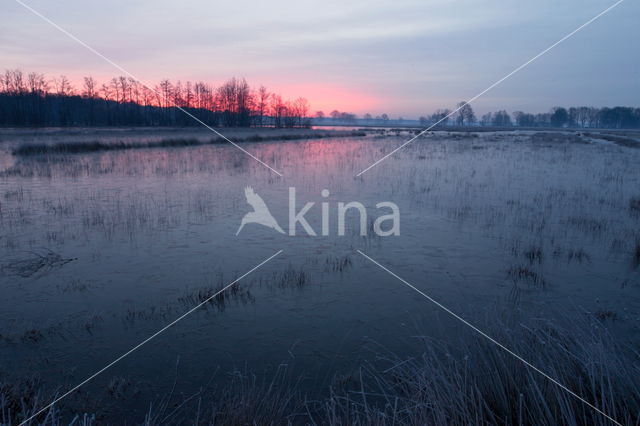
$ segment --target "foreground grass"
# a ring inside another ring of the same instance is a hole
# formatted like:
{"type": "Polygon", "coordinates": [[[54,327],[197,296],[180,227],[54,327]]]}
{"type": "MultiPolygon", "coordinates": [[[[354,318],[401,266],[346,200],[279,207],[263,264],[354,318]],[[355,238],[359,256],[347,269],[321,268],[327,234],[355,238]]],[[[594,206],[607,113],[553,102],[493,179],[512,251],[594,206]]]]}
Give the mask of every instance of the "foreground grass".
{"type": "MultiPolygon", "coordinates": [[[[171,138],[144,143],[118,142],[85,141],[73,142],[67,142],[51,144],[23,144],[11,152],[14,156],[26,156],[52,154],[78,154],[105,151],[152,148],[184,147],[230,143],[225,139],[221,137],[207,139],[189,138],[171,138]]],[[[307,139],[313,139],[343,137],[359,137],[366,136],[365,132],[351,131],[347,132],[335,131],[320,133],[308,132],[299,134],[261,135],[257,134],[243,137],[234,137],[230,140],[237,143],[244,142],[283,141],[307,139]]]]}
{"type": "MultiPolygon", "coordinates": [[[[293,378],[281,368],[272,379],[261,381],[251,374],[235,372],[224,387],[186,397],[174,397],[172,393],[150,407],[145,419],[129,419],[127,423],[151,425],[160,424],[366,424],[383,425],[390,424],[413,425],[432,424],[583,425],[610,425],[614,423],[484,338],[466,329],[461,329],[458,340],[437,341],[423,336],[423,351],[417,356],[404,357],[378,348],[374,359],[349,377],[336,378],[322,399],[309,400],[299,389],[300,379],[293,378]]],[[[616,343],[607,331],[605,322],[585,313],[584,321],[573,321],[562,327],[542,318],[529,321],[496,319],[483,328],[503,344],[622,424],[627,425],[638,424],[640,412],[640,366],[637,352],[616,343]]],[[[45,402],[32,381],[19,387],[0,386],[0,422],[8,425],[17,424],[45,402]]],[[[100,415],[67,412],[61,407],[40,416],[36,424],[92,424],[100,415]]]]}

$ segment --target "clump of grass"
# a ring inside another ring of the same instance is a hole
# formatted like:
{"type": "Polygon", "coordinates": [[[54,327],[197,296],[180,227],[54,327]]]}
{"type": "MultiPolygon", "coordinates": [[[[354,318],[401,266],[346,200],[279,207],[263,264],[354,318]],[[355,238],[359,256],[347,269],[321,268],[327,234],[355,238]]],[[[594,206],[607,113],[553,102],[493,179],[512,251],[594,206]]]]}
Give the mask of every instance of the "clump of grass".
{"type": "MultiPolygon", "coordinates": [[[[231,375],[231,384],[222,387],[223,391],[211,397],[200,397],[192,403],[196,411],[185,405],[169,416],[160,413],[165,409],[149,412],[147,424],[162,423],[187,414],[199,419],[201,424],[315,424],[338,425],[345,424],[404,425],[439,424],[463,425],[476,424],[587,424],[601,426],[612,424],[609,419],[484,337],[474,333],[456,340],[438,341],[426,338],[420,354],[399,354],[377,349],[377,364],[364,364],[353,374],[336,378],[325,397],[310,399],[298,391],[298,381],[285,380],[282,374],[276,380],[260,381],[250,374],[237,372],[231,375]]],[[[633,352],[620,347],[602,326],[602,322],[586,316],[576,321],[574,317],[565,327],[547,320],[524,320],[516,316],[510,321],[492,319],[482,328],[496,340],[593,405],[622,424],[634,424],[640,409],[640,382],[633,352]]]]}
{"type": "MultiPolygon", "coordinates": [[[[133,143],[120,141],[116,142],[89,141],[85,142],[70,142],[51,144],[23,144],[11,152],[16,156],[27,156],[57,154],[79,154],[106,151],[153,148],[185,147],[228,143],[227,139],[220,137],[215,137],[207,140],[192,138],[174,138],[144,143],[133,143]]],[[[234,142],[282,141],[336,137],[362,137],[368,135],[364,132],[332,132],[330,133],[312,133],[269,135],[265,136],[255,135],[243,138],[232,138],[234,142]]]]}
{"type": "Polygon", "coordinates": [[[342,272],[347,269],[349,269],[352,265],[352,261],[350,255],[344,255],[346,256],[338,257],[328,256],[325,261],[325,269],[328,271],[338,272],[342,272]]]}
{"type": "Polygon", "coordinates": [[[13,200],[22,201],[24,198],[24,191],[22,187],[16,190],[9,190],[4,193],[4,196],[5,200],[13,200]]]}
{"type": "MultiPolygon", "coordinates": [[[[186,139],[165,139],[160,141],[141,144],[122,142],[101,142],[97,141],[89,142],[71,142],[52,144],[29,144],[23,145],[14,150],[12,154],[18,156],[26,156],[52,154],[77,154],[103,151],[124,150],[128,149],[145,148],[180,147],[199,145],[207,143],[194,138],[186,139]]],[[[222,143],[224,140],[212,139],[208,143],[222,143]]]]}
{"type": "MultiPolygon", "coordinates": [[[[40,381],[36,379],[27,379],[17,382],[11,383],[6,381],[0,383],[0,424],[8,426],[17,425],[32,417],[45,405],[55,398],[59,394],[51,394],[44,392],[40,381]]],[[[88,414],[76,414],[65,419],[68,423],[62,419],[62,411],[55,405],[37,416],[28,423],[31,425],[46,425],[57,426],[65,424],[77,426],[91,426],[95,424],[96,416],[88,414]]]]}
{"type": "Polygon", "coordinates": [[[585,133],[584,136],[592,137],[609,141],[614,143],[618,145],[630,148],[640,148],[640,144],[635,139],[630,137],[626,137],[622,135],[618,135],[599,133],[585,133]]]}
{"type": "Polygon", "coordinates": [[[96,314],[91,317],[85,322],[84,327],[86,331],[90,334],[93,334],[93,330],[98,326],[98,324],[103,322],[103,319],[101,315],[96,314]]]}
{"type": "Polygon", "coordinates": [[[229,385],[212,405],[210,424],[289,424],[304,408],[304,400],[297,388],[297,382],[288,377],[285,368],[281,368],[271,380],[261,380],[251,374],[236,372],[229,385]]]}
{"type": "Polygon", "coordinates": [[[106,388],[108,394],[113,398],[117,400],[124,399],[132,395],[139,393],[139,389],[128,379],[120,376],[116,376],[111,379],[106,388]]]}
{"type": "Polygon", "coordinates": [[[546,287],[546,280],[537,272],[533,270],[526,266],[517,266],[509,269],[507,272],[508,277],[513,281],[514,285],[517,285],[518,283],[523,281],[531,285],[536,286],[546,287]]]}
{"type": "Polygon", "coordinates": [[[279,272],[275,272],[265,277],[261,277],[256,281],[259,285],[274,286],[280,288],[301,288],[308,284],[309,280],[306,272],[301,268],[296,270],[291,264],[283,271],[279,272]]]}
{"type": "Polygon", "coordinates": [[[77,260],[76,258],[63,258],[61,255],[50,250],[47,250],[42,253],[35,252],[31,252],[32,256],[31,258],[10,262],[1,267],[0,266],[0,271],[7,273],[11,275],[16,275],[25,278],[30,277],[38,273],[43,273],[54,268],[58,268],[72,261],[77,260]]]}
{"type": "MultiPolygon", "coordinates": [[[[385,369],[365,369],[361,380],[353,388],[334,393],[321,407],[328,424],[449,424],[456,425],[479,424],[577,424],[608,425],[611,421],[477,333],[456,342],[438,343],[426,338],[424,351],[420,357],[402,357],[392,354],[386,356],[389,367],[385,369]]],[[[640,407],[640,385],[636,362],[631,352],[622,350],[600,324],[586,318],[565,328],[545,320],[527,321],[523,324],[503,324],[497,321],[486,331],[499,342],[622,424],[635,424],[640,407]]]]}
{"type": "Polygon", "coordinates": [[[541,247],[534,247],[532,246],[526,251],[524,253],[525,258],[531,263],[536,263],[541,264],[543,260],[543,251],[541,247]]]}
{"type": "Polygon", "coordinates": [[[574,250],[570,250],[567,255],[567,262],[570,263],[574,261],[578,261],[576,262],[581,263],[585,262],[591,263],[591,256],[581,248],[580,249],[574,250]]]}
{"type": "MultiPolygon", "coordinates": [[[[609,426],[610,420],[509,353],[477,333],[465,334],[458,339],[436,340],[427,337],[418,352],[399,354],[376,348],[376,362],[364,364],[353,374],[336,378],[326,394],[309,398],[300,391],[301,377],[292,376],[285,365],[279,367],[272,378],[261,379],[248,371],[232,371],[227,382],[209,390],[209,385],[191,397],[170,393],[149,409],[142,424],[320,424],[333,425],[350,424],[401,425],[436,424],[466,425],[473,424],[556,424],[609,426]]],[[[493,315],[480,328],[512,352],[521,356],[550,377],[622,424],[635,424],[640,410],[640,380],[636,356],[633,350],[617,344],[596,314],[550,320],[553,316],[546,314],[540,319],[524,319],[513,313],[505,320],[506,315],[493,315]]],[[[0,420],[4,424],[18,424],[50,399],[40,397],[40,386],[34,381],[14,385],[0,384],[0,420]]],[[[133,391],[129,378],[116,376],[107,386],[108,394],[117,399],[125,397],[133,391]]],[[[43,413],[37,422],[56,425],[66,401],[54,410],[43,413]]],[[[601,317],[612,319],[610,311],[603,311],[601,317]]],[[[85,420],[95,417],[84,415],[85,420]]]]}
{"type": "Polygon", "coordinates": [[[166,320],[169,316],[169,314],[173,314],[173,309],[168,306],[161,307],[155,306],[149,306],[151,307],[138,309],[134,308],[129,309],[128,308],[123,320],[125,324],[130,325],[134,323],[139,320],[159,320],[157,319],[166,320]]]}
{"type": "Polygon", "coordinates": [[[633,259],[634,267],[636,267],[640,266],[640,240],[636,240],[633,256],[633,259]]]}
{"type": "Polygon", "coordinates": [[[29,417],[35,411],[34,407],[38,406],[42,400],[39,381],[33,379],[29,379],[14,383],[0,383],[0,422],[4,425],[17,424],[22,420],[29,417]]]}
{"type": "Polygon", "coordinates": [[[617,315],[614,311],[610,310],[599,310],[594,313],[594,317],[601,321],[610,320],[615,320],[617,319],[617,315]]]}
{"type": "Polygon", "coordinates": [[[629,209],[632,214],[636,215],[640,215],[640,197],[634,197],[630,199],[629,204],[629,209]]]}
{"type": "Polygon", "coordinates": [[[297,270],[290,266],[288,269],[281,273],[279,275],[276,279],[276,282],[279,287],[302,287],[306,284],[308,280],[305,271],[301,269],[297,270]]]}
{"type": "Polygon", "coordinates": [[[44,335],[41,330],[35,329],[30,329],[26,331],[25,331],[21,337],[22,342],[32,342],[36,343],[41,341],[44,339],[44,335]]]}
{"type": "Polygon", "coordinates": [[[531,142],[539,144],[542,143],[576,143],[583,144],[588,143],[579,136],[575,134],[571,134],[559,132],[538,132],[531,135],[530,138],[531,142]]]}
{"type": "Polygon", "coordinates": [[[258,425],[297,424],[301,418],[306,424],[310,419],[307,414],[304,395],[298,390],[300,379],[291,375],[286,365],[280,365],[271,378],[259,378],[251,372],[235,370],[228,373],[229,378],[224,385],[214,389],[203,388],[197,393],[188,397],[174,395],[173,389],[149,409],[143,423],[145,425],[170,424],[181,424],[186,423],[204,425],[258,425]]]}
{"type": "Polygon", "coordinates": [[[584,232],[594,233],[597,234],[607,230],[607,222],[600,219],[600,220],[582,216],[572,216],[565,220],[564,223],[574,226],[584,232]]]}
{"type": "Polygon", "coordinates": [[[188,291],[186,294],[178,299],[182,304],[195,306],[200,304],[205,303],[204,308],[212,304],[220,310],[224,310],[230,301],[235,301],[244,304],[255,302],[255,298],[247,288],[238,282],[227,288],[224,291],[222,290],[230,284],[224,281],[222,274],[220,274],[217,284],[211,284],[188,291]]]}
{"type": "Polygon", "coordinates": [[[79,279],[75,279],[64,285],[58,285],[57,287],[60,291],[64,293],[73,292],[84,292],[88,291],[91,285],[90,283],[79,279]]]}

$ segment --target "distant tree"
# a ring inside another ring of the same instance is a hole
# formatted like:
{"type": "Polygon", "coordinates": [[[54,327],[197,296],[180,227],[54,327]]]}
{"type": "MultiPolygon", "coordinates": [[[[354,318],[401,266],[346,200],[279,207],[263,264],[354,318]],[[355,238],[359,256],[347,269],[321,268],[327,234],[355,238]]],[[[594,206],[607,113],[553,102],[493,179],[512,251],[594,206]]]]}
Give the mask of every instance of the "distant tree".
{"type": "Polygon", "coordinates": [[[352,113],[342,112],[339,117],[341,120],[347,123],[355,123],[357,117],[356,115],[352,113]]]}
{"type": "Polygon", "coordinates": [[[222,113],[222,120],[224,125],[229,126],[240,126],[245,127],[250,125],[251,119],[251,106],[253,102],[251,98],[251,92],[249,86],[244,78],[241,79],[231,78],[218,88],[216,92],[216,99],[222,113]]]}
{"type": "Polygon", "coordinates": [[[589,107],[583,106],[577,108],[576,124],[583,128],[587,127],[586,126],[589,121],[589,107]]]}
{"type": "Polygon", "coordinates": [[[165,79],[160,82],[160,90],[156,90],[160,99],[159,105],[166,109],[171,106],[171,102],[173,87],[172,83],[167,79],[165,79]]]}
{"type": "Polygon", "coordinates": [[[471,125],[476,122],[475,114],[470,104],[464,101],[457,104],[458,110],[456,116],[456,124],[461,125],[471,125]]]}
{"type": "Polygon", "coordinates": [[[514,119],[517,126],[526,127],[533,127],[535,124],[535,117],[533,114],[525,113],[521,111],[514,111],[513,114],[514,119]]]}
{"type": "Polygon", "coordinates": [[[498,127],[507,127],[512,126],[512,121],[510,116],[505,110],[501,110],[494,113],[492,118],[491,121],[491,125],[498,127]]]}
{"type": "Polygon", "coordinates": [[[547,127],[551,125],[551,114],[549,113],[539,113],[534,115],[534,126],[543,127],[547,127]]]}
{"type": "Polygon", "coordinates": [[[271,96],[271,114],[274,120],[274,126],[278,128],[285,126],[284,119],[287,112],[287,108],[282,99],[280,95],[275,94],[271,96]]]}
{"type": "Polygon", "coordinates": [[[296,126],[301,127],[310,127],[310,121],[308,120],[309,104],[306,98],[299,97],[294,101],[292,110],[297,121],[296,126]]]}
{"type": "Polygon", "coordinates": [[[525,115],[525,113],[521,111],[514,111],[512,114],[514,120],[516,125],[519,126],[523,126],[523,118],[525,115]]]}
{"type": "Polygon", "coordinates": [[[49,88],[48,84],[43,74],[35,73],[29,73],[28,78],[29,91],[33,94],[43,95],[47,93],[49,88]]]}
{"type": "Polygon", "coordinates": [[[97,84],[93,77],[84,77],[84,83],[83,87],[82,96],[86,98],[93,99],[97,97],[98,95],[97,88],[97,84]]]}
{"type": "MultiPolygon", "coordinates": [[[[39,72],[26,74],[17,68],[0,73],[0,126],[71,126],[75,125],[124,126],[134,125],[155,126],[193,126],[199,123],[176,111],[176,107],[187,108],[189,112],[208,125],[244,126],[272,124],[277,127],[296,127],[309,125],[309,104],[304,97],[286,101],[276,94],[271,94],[263,87],[253,90],[244,79],[232,78],[218,87],[202,82],[172,82],[165,79],[151,89],[130,77],[118,76],[101,85],[91,77],[84,78],[80,89],[76,91],[69,80],[63,76],[50,80],[39,72]]],[[[598,108],[585,106],[555,107],[549,113],[533,114],[515,110],[511,116],[503,110],[483,115],[481,125],[508,126],[513,124],[524,127],[565,126],[616,128],[640,128],[640,108],[618,106],[598,108]]],[[[450,110],[438,110],[429,117],[420,116],[420,125],[447,124],[450,110]]],[[[454,120],[468,126],[476,121],[472,108],[463,102],[454,120]]],[[[356,114],[334,110],[330,116],[345,123],[356,123],[356,114]]],[[[390,120],[386,113],[375,118],[386,125],[390,120]]],[[[374,120],[368,112],[363,119],[374,120]]],[[[324,113],[318,111],[315,117],[324,117],[324,113]]]]}
{"type": "Polygon", "coordinates": [[[53,78],[53,82],[57,95],[64,96],[70,96],[74,94],[74,89],[71,84],[67,77],[62,75],[58,78],[53,78]]]}
{"type": "Polygon", "coordinates": [[[436,123],[440,125],[446,125],[448,122],[450,117],[451,111],[448,109],[438,109],[431,115],[431,119],[434,124],[436,123]]]}
{"type": "Polygon", "coordinates": [[[236,93],[236,99],[237,109],[236,113],[238,117],[236,125],[243,127],[248,127],[251,123],[251,109],[254,102],[251,95],[251,89],[244,77],[237,80],[236,93]]]}
{"type": "Polygon", "coordinates": [[[14,95],[18,95],[26,93],[26,87],[23,73],[19,68],[14,70],[6,70],[3,76],[0,80],[1,86],[4,92],[8,94],[14,95]]]}
{"type": "Polygon", "coordinates": [[[562,107],[554,107],[551,112],[550,118],[550,122],[551,126],[556,127],[562,127],[569,122],[569,115],[566,109],[562,107]]]}
{"type": "Polygon", "coordinates": [[[258,123],[259,127],[264,125],[264,119],[268,106],[269,102],[270,94],[265,86],[261,86],[258,90],[257,99],[257,107],[258,123]]]}
{"type": "Polygon", "coordinates": [[[568,110],[568,126],[571,127],[578,127],[579,123],[578,116],[579,112],[578,108],[574,107],[570,107],[568,110]]]}
{"type": "Polygon", "coordinates": [[[598,126],[606,128],[635,128],[640,127],[640,112],[638,108],[616,106],[612,108],[604,107],[598,112],[598,126]]]}
{"type": "Polygon", "coordinates": [[[599,121],[600,111],[599,109],[594,107],[590,107],[588,112],[589,122],[589,127],[598,127],[599,125],[599,121]]]}
{"type": "Polygon", "coordinates": [[[419,122],[421,126],[427,126],[429,122],[429,119],[425,116],[420,116],[419,118],[419,122]]]}
{"type": "Polygon", "coordinates": [[[325,115],[323,111],[316,111],[315,116],[316,118],[320,119],[324,119],[325,117],[325,115]]]}
{"type": "Polygon", "coordinates": [[[492,112],[488,112],[482,116],[480,120],[480,124],[483,126],[489,126],[492,124],[493,120],[493,116],[492,112]]]}

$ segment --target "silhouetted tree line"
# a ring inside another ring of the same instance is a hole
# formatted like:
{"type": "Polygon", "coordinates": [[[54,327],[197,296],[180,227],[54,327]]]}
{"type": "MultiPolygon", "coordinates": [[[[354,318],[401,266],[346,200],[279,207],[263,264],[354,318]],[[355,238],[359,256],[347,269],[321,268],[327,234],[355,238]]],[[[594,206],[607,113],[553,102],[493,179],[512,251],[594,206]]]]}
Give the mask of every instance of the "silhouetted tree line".
{"type": "Polygon", "coordinates": [[[506,126],[535,127],[560,127],[583,128],[609,128],[613,129],[630,128],[640,128],[640,108],[624,107],[606,107],[600,108],[581,106],[583,107],[572,107],[567,109],[563,107],[554,107],[550,112],[534,114],[517,111],[510,116],[505,110],[484,114],[479,124],[486,126],[497,126],[502,127],[506,126]]]}
{"type": "Polygon", "coordinates": [[[514,124],[518,126],[535,127],[539,126],[550,127],[598,128],[609,128],[613,129],[630,128],[640,128],[640,108],[626,107],[616,106],[611,108],[607,107],[599,108],[583,106],[581,107],[572,107],[567,109],[563,107],[556,107],[547,113],[532,114],[519,111],[513,112],[513,118],[514,124]]]}
{"type": "MultiPolygon", "coordinates": [[[[465,102],[459,102],[455,113],[448,109],[439,109],[429,116],[421,116],[418,120],[421,126],[426,127],[436,123],[440,126],[454,125],[459,126],[474,126],[509,127],[513,126],[528,127],[543,127],[604,128],[618,129],[625,128],[640,128],[640,108],[627,107],[599,108],[582,106],[569,108],[559,107],[554,107],[547,113],[534,114],[517,111],[510,114],[504,110],[486,113],[478,121],[471,105],[465,102]]],[[[360,119],[354,114],[334,110],[330,115],[331,119],[336,123],[347,124],[394,125],[403,124],[404,118],[390,119],[386,113],[375,117],[368,113],[360,119]]],[[[314,117],[325,125],[325,114],[321,111],[317,111],[314,117]]]]}
{"type": "Polygon", "coordinates": [[[462,102],[457,105],[461,109],[449,117],[445,118],[451,111],[447,109],[437,111],[429,117],[425,116],[420,117],[420,124],[425,125],[435,123],[444,118],[440,124],[471,125],[502,127],[518,126],[523,127],[560,127],[583,128],[610,128],[614,129],[627,128],[640,128],[640,108],[627,107],[599,108],[582,106],[569,108],[559,107],[554,107],[547,113],[541,113],[533,114],[515,110],[511,115],[504,110],[485,113],[477,123],[476,118],[471,105],[462,102]]]}
{"type": "Polygon", "coordinates": [[[7,70],[0,77],[0,126],[32,127],[47,126],[198,126],[198,122],[177,108],[179,107],[211,126],[243,127],[250,126],[309,127],[309,105],[306,99],[300,98],[293,101],[283,100],[280,95],[270,92],[263,86],[253,90],[244,79],[232,78],[217,88],[205,82],[173,82],[165,79],[151,89],[133,79],[126,77],[117,77],[102,85],[91,77],[84,77],[81,90],[76,89],[65,76],[49,79],[38,73],[25,74],[20,70],[7,70]]]}

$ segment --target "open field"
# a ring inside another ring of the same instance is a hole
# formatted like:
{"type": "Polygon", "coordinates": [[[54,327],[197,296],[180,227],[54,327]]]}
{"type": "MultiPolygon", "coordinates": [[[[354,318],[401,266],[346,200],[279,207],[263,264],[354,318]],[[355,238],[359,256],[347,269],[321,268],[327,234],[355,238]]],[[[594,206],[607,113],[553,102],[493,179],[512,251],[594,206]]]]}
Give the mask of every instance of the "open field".
{"type": "Polygon", "coordinates": [[[38,421],[49,424],[86,423],[174,424],[178,423],[293,424],[613,424],[362,257],[359,249],[474,324],[621,423],[637,425],[640,408],[640,154],[640,138],[633,132],[544,130],[431,132],[357,178],[356,174],[412,136],[416,129],[224,130],[224,134],[283,174],[282,178],[206,130],[193,129],[1,129],[0,134],[0,388],[0,424],[16,424],[53,397],[81,381],[195,305],[208,301],[202,308],[82,388],[38,421]],[[306,218],[315,230],[322,229],[321,202],[329,202],[329,236],[283,235],[254,223],[235,236],[242,217],[248,210],[244,187],[254,187],[282,226],[288,216],[288,187],[295,187],[298,211],[305,202],[316,202],[306,218]],[[357,216],[348,216],[346,236],[337,236],[337,202],[361,201],[374,214],[377,202],[392,201],[400,207],[400,236],[360,235],[357,216]],[[224,293],[209,300],[216,292],[281,248],[283,253],[224,293]]]}

